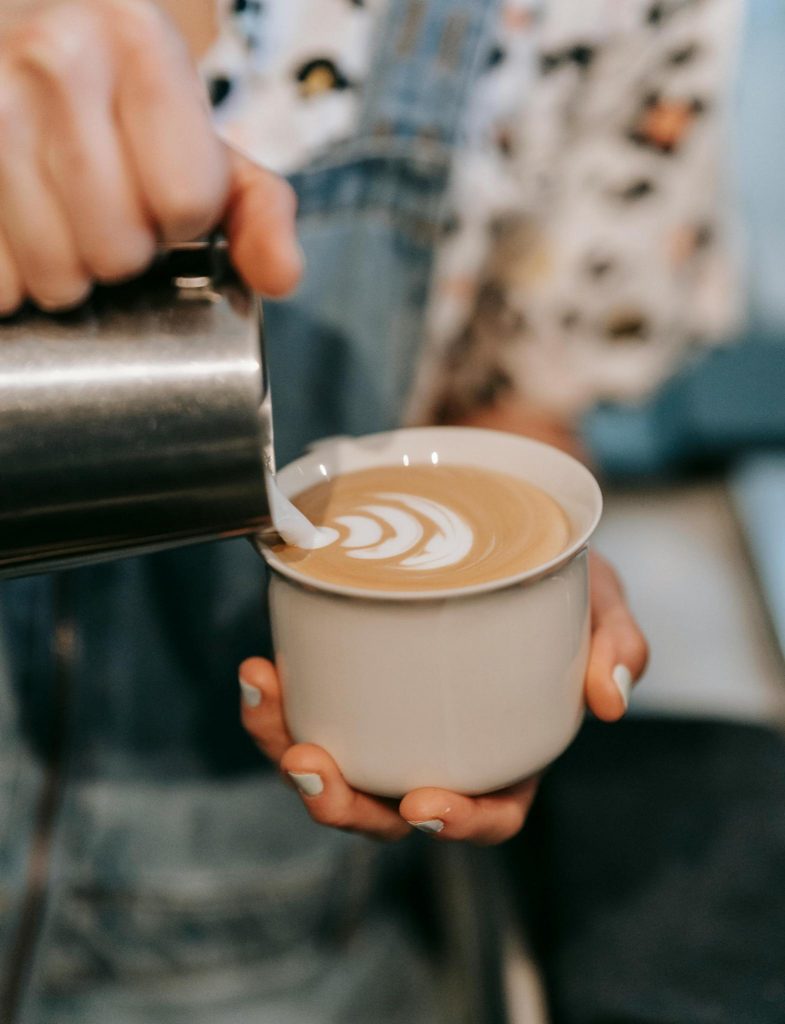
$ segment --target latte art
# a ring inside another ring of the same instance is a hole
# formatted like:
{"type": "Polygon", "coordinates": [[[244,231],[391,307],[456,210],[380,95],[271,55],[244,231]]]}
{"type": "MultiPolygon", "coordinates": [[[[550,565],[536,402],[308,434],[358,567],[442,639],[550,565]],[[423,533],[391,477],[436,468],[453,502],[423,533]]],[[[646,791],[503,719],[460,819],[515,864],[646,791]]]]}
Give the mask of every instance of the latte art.
{"type": "Polygon", "coordinates": [[[431,570],[456,564],[468,555],[474,543],[472,528],[457,513],[434,501],[406,494],[384,493],[377,496],[382,503],[365,506],[355,515],[337,516],[335,522],[348,529],[348,535],[339,542],[343,548],[349,548],[348,557],[367,560],[394,559],[402,569],[414,569],[431,570]],[[385,527],[389,527],[393,534],[385,536],[385,527]]]}
{"type": "Polygon", "coordinates": [[[508,475],[472,467],[417,465],[384,467],[350,473],[316,485],[295,498],[293,503],[319,528],[322,540],[318,549],[305,550],[282,544],[274,549],[282,560],[315,579],[374,590],[415,590],[460,587],[511,576],[547,563],[569,545],[570,527],[566,515],[554,499],[531,484],[508,475]]]}

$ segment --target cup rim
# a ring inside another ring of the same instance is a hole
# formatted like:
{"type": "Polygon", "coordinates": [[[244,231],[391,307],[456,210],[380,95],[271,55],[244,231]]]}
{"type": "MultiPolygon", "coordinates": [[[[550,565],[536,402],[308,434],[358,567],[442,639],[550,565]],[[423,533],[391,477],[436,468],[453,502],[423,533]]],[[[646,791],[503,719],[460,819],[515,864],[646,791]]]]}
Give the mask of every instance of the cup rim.
{"type": "Polygon", "coordinates": [[[363,441],[370,444],[417,436],[464,433],[495,439],[504,438],[504,443],[519,443],[522,448],[547,450],[549,457],[561,460],[583,478],[594,506],[589,525],[575,536],[567,548],[549,561],[528,570],[500,578],[460,587],[423,590],[391,591],[377,590],[330,582],[308,576],[279,559],[259,534],[254,540],[255,545],[272,571],[309,590],[331,595],[374,601],[405,603],[464,598],[532,583],[551,575],[568,564],[585,549],[600,520],[603,506],[602,492],[596,478],[584,464],[560,449],[535,439],[482,428],[451,426],[401,428],[355,437],[346,435],[317,442],[303,455],[283,468],[278,475],[279,484],[288,495],[287,483],[302,466],[314,461],[327,446],[363,441]]]}

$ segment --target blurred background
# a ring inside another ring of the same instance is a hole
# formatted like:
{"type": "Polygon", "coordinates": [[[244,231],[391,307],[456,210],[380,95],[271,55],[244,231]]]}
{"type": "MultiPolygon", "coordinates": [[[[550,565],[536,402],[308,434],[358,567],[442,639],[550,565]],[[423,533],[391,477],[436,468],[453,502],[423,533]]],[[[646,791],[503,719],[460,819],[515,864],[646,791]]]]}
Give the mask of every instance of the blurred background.
{"type": "Polygon", "coordinates": [[[562,1011],[572,1020],[620,1020],[661,1019],[670,998],[674,1020],[695,1019],[687,994],[701,993],[708,1021],[779,1021],[785,995],[785,884],[776,868],[785,850],[781,735],[785,726],[785,141],[782,129],[782,98],[785,91],[785,5],[779,0],[749,0],[746,12],[734,125],[735,177],[746,262],[748,305],[744,329],[728,345],[703,354],[642,405],[596,407],[582,423],[586,442],[604,478],[606,508],[596,546],[616,564],[651,645],[651,665],[632,702],[629,722],[602,735],[603,753],[585,736],[547,778],[526,839],[507,853],[525,918],[536,925],[528,935],[510,923],[502,959],[509,1006],[490,1011],[490,1018],[524,1024],[558,1021],[562,1011]],[[533,857],[545,879],[540,909],[519,864],[533,857]],[[606,845],[604,878],[580,862],[595,840],[606,845]],[[608,812],[592,795],[599,789],[619,804],[608,812]],[[527,943],[549,963],[547,977],[540,974],[527,943]],[[625,991],[625,967],[636,977],[637,994],[625,991]],[[608,945],[617,944],[615,973],[608,972],[608,945]],[[616,904],[619,892],[635,909],[631,917],[616,904]],[[559,860],[548,893],[548,860],[559,860]],[[596,964],[587,952],[594,938],[601,954],[596,964]],[[757,879],[746,885],[732,880],[748,872],[757,879]],[[655,1016],[633,1001],[643,995],[655,1016]],[[575,787],[581,773],[596,784],[575,787]]]}
{"type": "Polygon", "coordinates": [[[585,420],[586,437],[611,486],[601,543],[630,584],[632,600],[651,634],[653,657],[646,684],[636,696],[635,707],[709,712],[782,722],[785,705],[785,681],[782,658],[785,651],[785,187],[785,142],[781,132],[783,84],[782,55],[785,44],[785,7],[774,0],[753,0],[748,4],[737,97],[733,152],[746,260],[748,307],[744,333],[687,368],[644,406],[598,408],[585,420]]]}

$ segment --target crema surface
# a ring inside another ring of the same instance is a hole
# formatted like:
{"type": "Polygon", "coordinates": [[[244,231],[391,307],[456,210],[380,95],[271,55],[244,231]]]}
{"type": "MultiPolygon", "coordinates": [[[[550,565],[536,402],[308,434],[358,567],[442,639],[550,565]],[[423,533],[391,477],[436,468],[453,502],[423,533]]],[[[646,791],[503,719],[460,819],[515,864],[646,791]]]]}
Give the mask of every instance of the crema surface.
{"type": "Polygon", "coordinates": [[[464,587],[512,576],[541,566],[564,551],[570,540],[570,524],[561,506],[543,490],[509,475],[473,467],[418,465],[400,465],[363,470],[342,475],[305,490],[293,502],[314,524],[324,529],[329,542],[317,549],[308,551],[279,543],[274,549],[281,560],[316,580],[379,591],[425,590],[464,587]]]}

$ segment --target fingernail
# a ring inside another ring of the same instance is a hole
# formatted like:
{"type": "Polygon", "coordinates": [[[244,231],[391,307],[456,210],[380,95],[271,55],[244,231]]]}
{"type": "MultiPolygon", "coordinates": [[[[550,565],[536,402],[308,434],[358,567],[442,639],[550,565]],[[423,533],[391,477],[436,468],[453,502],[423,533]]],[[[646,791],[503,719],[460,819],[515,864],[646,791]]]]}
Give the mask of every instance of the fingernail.
{"type": "Polygon", "coordinates": [[[260,689],[246,682],[240,677],[239,682],[243,704],[250,708],[255,708],[259,706],[262,700],[262,693],[260,689]]]}
{"type": "Polygon", "coordinates": [[[313,797],[320,795],[324,789],[323,781],[319,774],[313,773],[288,772],[289,776],[302,795],[313,797]]]}
{"type": "Polygon", "coordinates": [[[417,821],[409,821],[408,823],[417,829],[427,834],[434,834],[439,833],[444,829],[445,825],[444,821],[437,819],[427,819],[429,820],[417,821]]]}
{"type": "Polygon", "coordinates": [[[623,699],[625,709],[628,707],[632,685],[632,676],[630,671],[624,664],[619,664],[613,669],[612,678],[623,699]]]}

